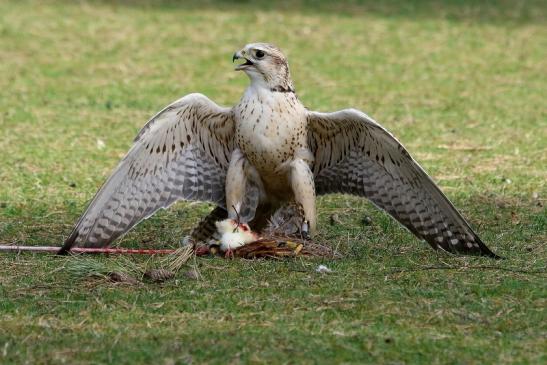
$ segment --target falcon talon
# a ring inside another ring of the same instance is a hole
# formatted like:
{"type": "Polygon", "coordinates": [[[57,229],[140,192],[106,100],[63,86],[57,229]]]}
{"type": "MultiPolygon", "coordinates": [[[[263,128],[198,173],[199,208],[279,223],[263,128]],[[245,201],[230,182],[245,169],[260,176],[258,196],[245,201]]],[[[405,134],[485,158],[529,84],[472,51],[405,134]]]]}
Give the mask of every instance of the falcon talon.
{"type": "Polygon", "coordinates": [[[308,221],[304,221],[304,222],[301,229],[301,235],[302,239],[307,240],[311,240],[311,238],[309,232],[309,223],[308,221]]]}
{"type": "Polygon", "coordinates": [[[326,113],[308,110],[296,95],[287,59],[278,47],[265,43],[251,43],[233,54],[232,61],[241,60],[234,70],[245,72],[251,81],[237,105],[228,108],[219,106],[202,94],[190,94],[170,104],[154,116],[139,132],[132,147],[94,198],[75,226],[59,253],[68,253],[74,246],[101,247],[109,245],[144,219],[179,200],[209,201],[218,205],[200,226],[200,238],[206,241],[217,233],[215,222],[231,219],[221,227],[224,244],[220,250],[232,250],[252,236],[242,233],[243,227],[261,230],[275,208],[294,203],[300,205],[307,226],[302,235],[314,236],[316,229],[316,196],[333,193],[346,193],[366,197],[435,249],[466,254],[476,254],[499,258],[483,242],[439,188],[394,136],[369,116],[355,108],[326,113]]]}

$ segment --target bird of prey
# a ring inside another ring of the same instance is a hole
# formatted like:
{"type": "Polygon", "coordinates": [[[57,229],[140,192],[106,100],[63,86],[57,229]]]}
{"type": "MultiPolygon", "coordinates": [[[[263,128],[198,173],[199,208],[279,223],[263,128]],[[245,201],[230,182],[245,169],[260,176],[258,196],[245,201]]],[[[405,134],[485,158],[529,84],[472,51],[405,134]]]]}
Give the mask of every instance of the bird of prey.
{"type": "Polygon", "coordinates": [[[316,229],[316,195],[343,193],[366,197],[435,249],[456,253],[496,256],[483,242],[433,181],[393,135],[362,111],[351,109],[325,113],[307,110],[296,95],[286,57],[278,47],[266,43],[252,43],[235,53],[232,61],[240,60],[235,70],[244,71],[251,81],[238,104],[230,108],[219,106],[202,94],[190,94],[170,104],[154,116],[137,135],[131,148],[96,195],[64,244],[61,253],[67,253],[72,246],[97,247],[107,246],[142,220],[180,200],[208,201],[218,205],[200,226],[206,233],[216,221],[228,218],[251,224],[253,231],[264,227],[268,215],[287,204],[298,204],[304,213],[302,232],[313,235],[316,229]]]}

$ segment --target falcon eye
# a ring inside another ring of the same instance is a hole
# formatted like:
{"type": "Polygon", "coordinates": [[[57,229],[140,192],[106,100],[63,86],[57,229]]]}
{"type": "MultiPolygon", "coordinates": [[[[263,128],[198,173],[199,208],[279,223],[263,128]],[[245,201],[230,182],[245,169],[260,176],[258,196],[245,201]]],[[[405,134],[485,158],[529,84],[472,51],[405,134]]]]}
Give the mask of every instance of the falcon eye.
{"type": "Polygon", "coordinates": [[[256,50],[255,55],[255,57],[261,59],[259,58],[263,58],[265,54],[264,52],[260,50],[256,50]]]}

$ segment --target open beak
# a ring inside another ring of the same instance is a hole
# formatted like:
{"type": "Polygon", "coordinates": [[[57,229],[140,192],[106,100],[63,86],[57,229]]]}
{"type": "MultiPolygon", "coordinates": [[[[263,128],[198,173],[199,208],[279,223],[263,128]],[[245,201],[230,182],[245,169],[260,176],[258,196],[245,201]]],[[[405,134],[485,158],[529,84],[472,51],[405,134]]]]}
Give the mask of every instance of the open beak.
{"type": "Polygon", "coordinates": [[[236,65],[235,69],[236,71],[243,70],[253,65],[253,62],[243,56],[242,56],[241,52],[238,52],[234,53],[232,61],[235,62],[236,60],[243,59],[245,60],[245,62],[240,64],[236,65]]]}

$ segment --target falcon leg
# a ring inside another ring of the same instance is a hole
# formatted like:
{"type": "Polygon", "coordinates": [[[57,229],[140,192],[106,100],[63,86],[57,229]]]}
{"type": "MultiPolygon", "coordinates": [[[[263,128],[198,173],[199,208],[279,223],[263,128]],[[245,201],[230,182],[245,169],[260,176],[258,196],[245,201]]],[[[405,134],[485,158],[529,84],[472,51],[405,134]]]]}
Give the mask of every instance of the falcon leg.
{"type": "Polygon", "coordinates": [[[240,218],[242,224],[253,220],[258,204],[265,202],[265,190],[260,176],[254,166],[252,166],[240,150],[236,149],[232,153],[227,173],[225,186],[228,215],[229,219],[235,219],[240,218]]]}
{"type": "Polygon", "coordinates": [[[237,219],[241,210],[246,189],[247,180],[245,172],[245,157],[240,149],[235,149],[232,153],[226,177],[226,202],[228,213],[228,217],[232,219],[237,219]]]}
{"type": "Polygon", "coordinates": [[[310,240],[311,238],[309,232],[309,223],[306,219],[303,224],[300,230],[300,232],[302,239],[306,240],[310,240]]]}
{"type": "Polygon", "coordinates": [[[309,233],[314,234],[316,230],[316,211],[315,188],[313,178],[313,174],[308,164],[302,159],[297,158],[291,162],[290,179],[291,187],[294,194],[295,201],[303,207],[305,221],[302,227],[302,234],[309,237],[309,233]]]}

